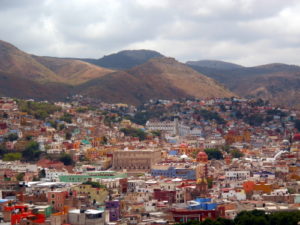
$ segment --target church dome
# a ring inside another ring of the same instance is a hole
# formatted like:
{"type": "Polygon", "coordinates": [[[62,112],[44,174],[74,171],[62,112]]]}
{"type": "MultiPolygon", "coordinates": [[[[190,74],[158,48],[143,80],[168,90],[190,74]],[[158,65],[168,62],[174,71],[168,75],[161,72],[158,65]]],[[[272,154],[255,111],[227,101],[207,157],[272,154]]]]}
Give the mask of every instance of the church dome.
{"type": "Polygon", "coordinates": [[[197,155],[197,162],[207,162],[208,160],[208,156],[204,151],[200,151],[197,155]]]}

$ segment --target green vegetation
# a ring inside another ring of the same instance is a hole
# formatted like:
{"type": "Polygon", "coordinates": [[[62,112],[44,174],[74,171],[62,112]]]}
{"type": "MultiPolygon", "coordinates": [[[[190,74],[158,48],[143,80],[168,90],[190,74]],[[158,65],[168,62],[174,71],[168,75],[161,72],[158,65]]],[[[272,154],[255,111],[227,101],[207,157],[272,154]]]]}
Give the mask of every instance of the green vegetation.
{"type": "Polygon", "coordinates": [[[133,116],[135,117],[131,118],[131,121],[137,124],[144,125],[145,125],[147,121],[151,118],[151,113],[149,112],[138,112],[133,116]]]}
{"type": "Polygon", "coordinates": [[[72,138],[72,134],[70,132],[66,132],[65,134],[65,138],[66,140],[70,140],[72,138]]]}
{"type": "Polygon", "coordinates": [[[22,153],[23,159],[29,161],[33,161],[38,160],[42,152],[39,149],[39,145],[38,143],[34,141],[30,141],[26,146],[25,150],[22,153]]]}
{"type": "Polygon", "coordinates": [[[237,149],[234,149],[230,151],[231,156],[234,158],[239,158],[244,156],[244,155],[241,151],[237,149]]]}
{"type": "Polygon", "coordinates": [[[155,137],[161,137],[161,131],[155,130],[150,132],[152,133],[151,134],[155,137]]]}
{"type": "Polygon", "coordinates": [[[2,113],[4,114],[1,114],[1,117],[4,119],[6,119],[10,116],[6,113],[2,113]]]}
{"type": "Polygon", "coordinates": [[[268,110],[267,113],[269,115],[276,115],[282,117],[288,116],[287,115],[287,113],[280,111],[282,110],[276,109],[271,109],[273,110],[268,110]]]}
{"type": "Polygon", "coordinates": [[[12,161],[21,160],[22,156],[22,154],[20,153],[6,153],[8,154],[4,154],[3,159],[3,161],[12,161]]]}
{"type": "Polygon", "coordinates": [[[120,122],[122,119],[122,117],[121,117],[116,114],[111,114],[109,115],[105,114],[104,120],[104,124],[110,127],[112,126],[112,124],[120,122]]]}
{"type": "Polygon", "coordinates": [[[59,161],[63,162],[65,166],[66,165],[73,165],[74,163],[74,162],[71,155],[67,154],[65,154],[65,153],[61,155],[59,159],[59,161]]]}
{"type": "Polygon", "coordinates": [[[244,116],[241,111],[237,110],[235,113],[236,120],[237,119],[242,119],[244,116]]]}
{"type": "Polygon", "coordinates": [[[79,107],[81,108],[77,108],[76,111],[76,112],[80,113],[84,113],[88,111],[89,109],[86,107],[79,107]]]}
{"type": "Polygon", "coordinates": [[[101,143],[102,145],[106,145],[108,143],[108,139],[105,135],[104,137],[103,135],[101,143]]]}
{"type": "MultiPolygon", "coordinates": [[[[160,119],[161,119],[164,114],[169,112],[166,109],[162,107],[157,107],[155,108],[147,109],[146,111],[143,109],[141,109],[142,111],[137,112],[134,116],[133,118],[129,118],[131,121],[137,124],[141,125],[145,125],[147,121],[153,118],[160,119]]],[[[166,120],[171,118],[163,118],[166,119],[166,120]]]]}
{"type": "Polygon", "coordinates": [[[49,120],[48,122],[52,128],[53,128],[57,129],[58,125],[58,122],[54,120],[49,120]]]}
{"type": "Polygon", "coordinates": [[[122,128],[120,131],[124,133],[127,136],[138,137],[140,141],[141,140],[145,140],[147,136],[146,132],[141,129],[133,128],[122,128]]]}
{"type": "Polygon", "coordinates": [[[87,181],[82,184],[89,185],[90,185],[94,188],[101,188],[106,189],[106,186],[101,184],[97,182],[89,181],[87,181]]]}
{"type": "Polygon", "coordinates": [[[262,116],[258,114],[254,114],[249,116],[244,117],[244,122],[245,122],[252,126],[261,126],[261,125],[264,121],[264,120],[263,116],[262,116]]]}
{"type": "Polygon", "coordinates": [[[44,168],[43,169],[39,171],[39,176],[38,174],[39,178],[45,178],[46,176],[46,172],[44,168]]]}
{"type": "Polygon", "coordinates": [[[213,178],[212,177],[208,177],[207,180],[208,187],[209,189],[213,187],[213,178]]]}
{"type": "Polygon", "coordinates": [[[83,106],[81,107],[80,107],[76,109],[76,112],[81,113],[85,113],[89,111],[93,111],[97,110],[97,108],[90,106],[83,106]]]}
{"type": "Polygon", "coordinates": [[[300,211],[282,212],[276,212],[269,214],[267,214],[263,211],[253,210],[255,211],[243,211],[238,214],[234,220],[225,219],[223,218],[219,218],[215,220],[207,219],[206,220],[202,222],[196,221],[192,221],[185,223],[181,223],[181,225],[297,225],[300,220],[300,211]]]}
{"type": "Polygon", "coordinates": [[[223,155],[221,151],[219,149],[213,148],[209,148],[211,149],[206,149],[204,150],[207,155],[208,155],[208,159],[210,160],[212,159],[216,159],[218,160],[223,159],[223,155]]]}
{"type": "Polygon", "coordinates": [[[32,140],[33,136],[31,135],[27,135],[25,138],[25,140],[30,141],[32,140]]]}
{"type": "Polygon", "coordinates": [[[197,114],[201,114],[199,115],[204,118],[206,120],[214,120],[219,124],[224,124],[226,123],[224,119],[220,117],[220,116],[217,112],[213,112],[208,110],[203,109],[199,111],[196,111],[197,114]]]}
{"type": "Polygon", "coordinates": [[[64,115],[59,118],[61,121],[65,121],[67,123],[72,123],[72,121],[73,115],[72,115],[68,113],[64,113],[64,115]]]}
{"type": "Polygon", "coordinates": [[[66,128],[65,124],[59,124],[58,128],[59,128],[60,131],[66,128]]]}
{"type": "Polygon", "coordinates": [[[264,100],[260,98],[258,99],[257,100],[250,103],[251,106],[254,107],[260,107],[269,105],[269,101],[264,101],[264,100]]]}
{"type": "Polygon", "coordinates": [[[19,181],[24,181],[24,179],[25,173],[19,173],[18,175],[17,173],[16,179],[19,181]]]}
{"type": "Polygon", "coordinates": [[[4,138],[6,142],[7,141],[12,141],[10,142],[17,140],[18,139],[18,135],[15,133],[11,133],[9,134],[4,138]]]}
{"type": "Polygon", "coordinates": [[[61,108],[53,104],[44,102],[37,102],[21,100],[19,100],[17,101],[20,111],[28,113],[30,115],[32,115],[37,119],[45,120],[49,115],[55,113],[53,112],[60,111],[61,109],[61,108]]]}

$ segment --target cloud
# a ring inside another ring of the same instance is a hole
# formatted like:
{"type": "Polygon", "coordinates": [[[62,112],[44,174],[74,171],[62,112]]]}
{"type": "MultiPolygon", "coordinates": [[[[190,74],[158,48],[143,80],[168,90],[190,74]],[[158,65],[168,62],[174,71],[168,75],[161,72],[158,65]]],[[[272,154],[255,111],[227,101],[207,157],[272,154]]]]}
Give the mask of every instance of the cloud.
{"type": "Polygon", "coordinates": [[[200,0],[151,0],[74,0],[70,1],[44,0],[24,0],[20,1],[2,0],[0,8],[0,39],[10,42],[26,52],[38,55],[46,55],[64,57],[91,57],[98,58],[111,53],[126,49],[153,49],[183,61],[205,59],[216,59],[251,65],[273,62],[300,64],[300,59],[296,58],[300,47],[299,35],[300,31],[299,1],[285,0],[200,0]]]}

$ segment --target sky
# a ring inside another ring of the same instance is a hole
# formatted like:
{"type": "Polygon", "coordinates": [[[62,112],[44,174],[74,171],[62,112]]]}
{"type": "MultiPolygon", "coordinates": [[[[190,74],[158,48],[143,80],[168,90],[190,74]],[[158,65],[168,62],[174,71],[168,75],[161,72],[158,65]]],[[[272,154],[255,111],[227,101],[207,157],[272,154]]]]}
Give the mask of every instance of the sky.
{"type": "Polygon", "coordinates": [[[180,61],[210,59],[227,61],[247,66],[251,66],[277,62],[300,65],[300,0],[295,0],[0,0],[0,39],[8,42],[29,53],[38,55],[64,57],[97,58],[126,49],[148,49],[155,50],[167,56],[173,57],[180,61]]]}

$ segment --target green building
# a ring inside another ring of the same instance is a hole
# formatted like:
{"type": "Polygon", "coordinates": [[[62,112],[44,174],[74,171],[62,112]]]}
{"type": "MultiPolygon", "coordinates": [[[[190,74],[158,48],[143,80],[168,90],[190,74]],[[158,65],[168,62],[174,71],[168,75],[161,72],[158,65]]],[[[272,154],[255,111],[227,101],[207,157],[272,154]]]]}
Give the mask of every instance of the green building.
{"type": "Polygon", "coordinates": [[[75,174],[63,175],[59,176],[60,183],[61,182],[82,183],[88,181],[88,180],[105,179],[125,178],[127,177],[127,174],[125,173],[121,173],[113,171],[93,171],[91,172],[87,172],[84,174],[75,174]]]}
{"type": "Polygon", "coordinates": [[[47,217],[49,217],[52,213],[52,206],[50,205],[37,205],[39,206],[35,206],[34,209],[38,210],[38,213],[43,214],[47,217]]]}

